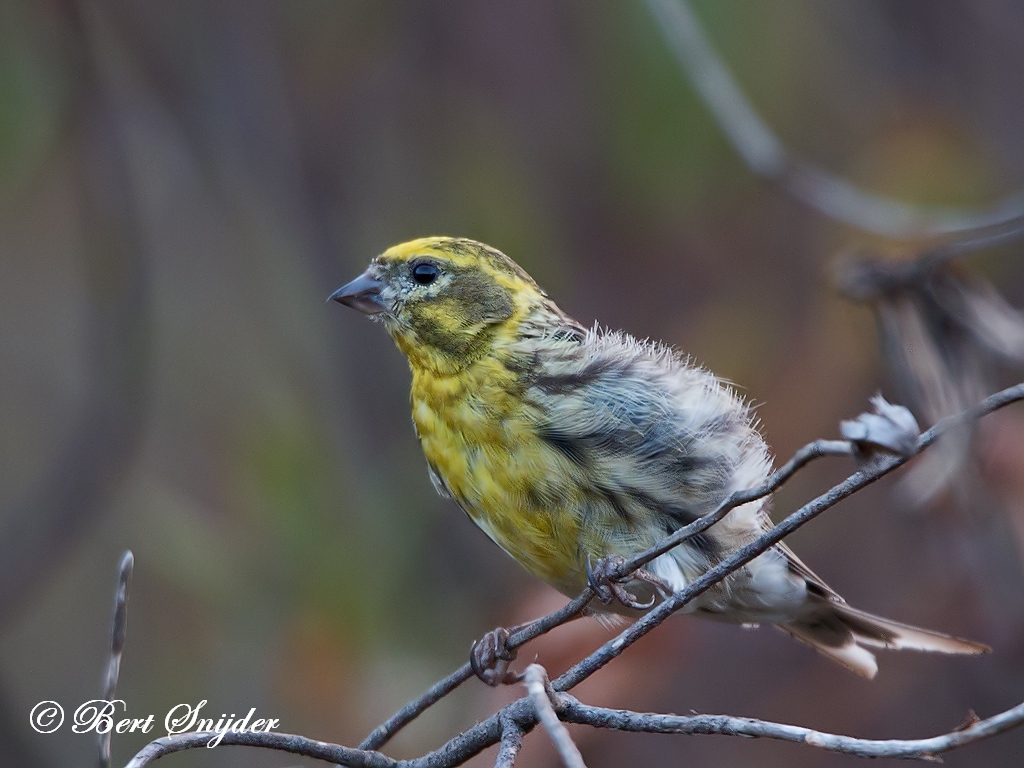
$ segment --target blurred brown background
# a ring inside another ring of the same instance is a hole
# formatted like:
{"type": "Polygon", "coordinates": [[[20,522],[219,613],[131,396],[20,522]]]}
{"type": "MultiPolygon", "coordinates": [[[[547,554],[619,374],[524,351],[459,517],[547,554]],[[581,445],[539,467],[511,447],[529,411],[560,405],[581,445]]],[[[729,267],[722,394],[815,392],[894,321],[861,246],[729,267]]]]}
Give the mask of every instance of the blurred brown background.
{"type": "MultiPolygon", "coordinates": [[[[829,437],[879,389],[896,399],[880,357],[872,312],[841,299],[830,284],[837,254],[879,243],[824,219],[754,177],[732,151],[677,67],[642,3],[627,1],[474,0],[75,2],[14,2],[0,5],[0,767],[88,764],[95,759],[92,736],[32,733],[27,712],[42,698],[73,707],[99,695],[118,554],[129,546],[137,557],[120,694],[136,717],[207,698],[209,714],[257,712],[282,721],[282,730],[351,745],[400,705],[465,659],[471,640],[494,626],[540,615],[560,603],[432,491],[408,418],[406,365],[382,330],[323,299],[387,246],[418,235],[459,234],[487,241],[519,261],[572,315],[671,342],[741,387],[757,403],[767,439],[781,459],[815,437],[829,437]]],[[[966,505],[947,498],[913,510],[890,480],[868,489],[792,537],[803,559],[858,607],[985,641],[995,650],[983,660],[882,653],[878,680],[866,683],[779,634],[680,619],[664,626],[577,691],[585,702],[650,710],[741,714],[875,738],[928,736],[956,726],[970,706],[985,717],[1024,699],[1024,413],[1018,406],[989,419],[978,449],[985,463],[966,505]]],[[[707,1],[694,4],[708,32],[763,115],[793,150],[872,190],[915,203],[973,207],[996,199],[1024,181],[1024,8],[1013,0],[707,1]]],[[[644,736],[573,729],[589,765],[853,766],[854,759],[782,744],[725,738],[644,736]]],[[[388,749],[409,758],[436,746],[521,691],[491,691],[474,680],[405,731],[388,749]]],[[[558,672],[607,635],[591,620],[562,629],[522,654],[558,672]]],[[[1006,245],[969,258],[1017,307],[1024,303],[1021,246],[1006,245]]],[[[166,758],[181,766],[287,766],[305,762],[283,755],[227,748],[166,758]]],[[[1020,731],[948,756],[951,766],[1019,766],[1024,737],[1020,731]]],[[[775,502],[784,514],[850,471],[849,461],[831,460],[796,477],[775,502]]],[[[519,765],[557,765],[545,736],[529,737],[519,765]]],[[[122,764],[149,739],[139,734],[114,737],[114,763],[122,764]]],[[[990,391],[1023,378],[1009,367],[986,378],[990,391]]]]}

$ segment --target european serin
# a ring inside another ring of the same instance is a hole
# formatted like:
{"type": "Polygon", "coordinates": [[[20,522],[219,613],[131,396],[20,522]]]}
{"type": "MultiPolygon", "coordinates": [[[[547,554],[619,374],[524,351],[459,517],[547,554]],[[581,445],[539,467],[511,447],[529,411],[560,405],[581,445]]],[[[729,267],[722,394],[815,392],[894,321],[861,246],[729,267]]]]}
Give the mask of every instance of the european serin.
{"type": "MultiPolygon", "coordinates": [[[[722,381],[661,344],[639,341],[624,333],[585,328],[561,311],[520,267],[496,249],[468,239],[434,237],[399,244],[374,259],[366,271],[330,297],[382,322],[412,367],[412,416],[435,488],[454,500],[486,534],[525,568],[568,596],[575,596],[587,586],[589,565],[607,556],[628,557],[649,548],[680,527],[715,509],[730,493],[758,486],[770,472],[770,455],[745,403],[722,381]]],[[[704,617],[745,624],[772,624],[862,676],[872,678],[878,669],[874,655],[861,646],[976,654],[986,646],[877,617],[852,608],[781,543],[691,603],[683,610],[704,617]]],[[[673,590],[679,590],[722,558],[765,531],[769,521],[763,500],[737,507],[720,522],[650,563],[647,570],[673,590]]],[[[636,579],[628,585],[635,594],[659,598],[649,583],[636,579]]]]}

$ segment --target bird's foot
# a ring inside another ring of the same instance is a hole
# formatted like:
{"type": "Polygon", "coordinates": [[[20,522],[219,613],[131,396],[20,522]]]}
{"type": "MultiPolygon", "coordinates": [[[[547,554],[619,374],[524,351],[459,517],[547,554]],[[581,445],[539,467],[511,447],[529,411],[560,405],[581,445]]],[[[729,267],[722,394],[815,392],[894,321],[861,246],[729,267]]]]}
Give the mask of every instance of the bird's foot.
{"type": "Polygon", "coordinates": [[[497,627],[472,644],[470,656],[470,663],[473,671],[480,680],[490,686],[495,687],[501,684],[511,684],[519,681],[521,676],[511,671],[510,664],[517,656],[516,650],[508,648],[507,644],[512,632],[504,627],[497,627]]]}
{"type": "Polygon", "coordinates": [[[588,559],[587,568],[588,584],[600,601],[607,605],[615,600],[630,608],[637,610],[647,610],[655,604],[657,597],[653,595],[647,603],[640,602],[634,595],[629,593],[623,585],[630,581],[642,581],[652,585],[658,593],[664,596],[672,593],[671,587],[662,579],[642,568],[625,575],[618,575],[618,570],[626,560],[622,556],[612,554],[599,559],[592,566],[588,559]]]}

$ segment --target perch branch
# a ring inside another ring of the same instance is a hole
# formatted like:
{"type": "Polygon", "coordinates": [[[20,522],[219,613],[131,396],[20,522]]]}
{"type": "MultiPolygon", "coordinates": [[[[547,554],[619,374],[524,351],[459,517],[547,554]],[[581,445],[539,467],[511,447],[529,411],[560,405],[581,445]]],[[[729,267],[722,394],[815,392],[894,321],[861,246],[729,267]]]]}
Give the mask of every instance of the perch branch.
{"type": "MultiPolygon", "coordinates": [[[[615,638],[596,652],[624,641],[617,653],[608,657],[598,666],[584,675],[583,679],[663,621],[669,615],[787,535],[808,520],[829,508],[846,496],[902,465],[909,457],[894,457],[865,474],[863,470],[848,478],[847,483],[854,481],[854,486],[834,498],[820,497],[790,517],[802,516],[797,522],[788,518],[782,525],[792,525],[778,533],[778,539],[769,539],[778,532],[779,526],[741,550],[643,618],[653,622],[637,630],[639,634],[631,639],[615,638]],[[664,606],[682,595],[679,605],[669,610],[664,606]]],[[[817,458],[835,455],[852,455],[853,450],[849,441],[817,440],[800,449],[791,459],[757,488],[733,494],[715,511],[680,529],[656,546],[626,561],[617,573],[624,576],[719,521],[735,507],[766,496],[779,488],[798,471],[817,458]]],[[[469,665],[465,664],[419,697],[406,705],[362,742],[362,749],[379,749],[401,728],[473,675],[469,665]]],[[[967,413],[940,422],[921,436],[915,455],[929,445],[955,421],[974,419],[1024,397],[1024,383],[993,395],[967,413]]],[[[511,650],[578,615],[593,596],[589,589],[561,609],[513,634],[508,644],[511,650]]],[[[583,674],[576,666],[566,673],[583,674]]],[[[838,485],[828,493],[837,492],[838,485]]]]}
{"type": "MultiPolygon", "coordinates": [[[[563,693],[594,673],[675,611],[827,509],[899,467],[933,444],[947,430],[1024,399],[1024,382],[987,397],[976,406],[956,416],[942,420],[918,437],[914,450],[905,455],[888,454],[877,457],[688,585],[548,685],[540,684],[545,699],[563,719],[599,727],[651,732],[738,735],[780,739],[863,757],[889,756],[927,759],[975,741],[994,736],[1024,723],[1024,704],[964,728],[931,739],[911,740],[868,740],[823,733],[795,726],[724,716],[699,716],[651,715],[590,707],[563,693]]],[[[378,752],[325,743],[298,736],[274,733],[224,733],[221,744],[268,748],[360,768],[452,768],[500,742],[499,758],[510,766],[521,738],[510,724],[525,734],[539,722],[535,686],[531,696],[517,700],[420,758],[401,763],[378,752]]],[[[753,500],[767,494],[816,457],[848,452],[840,441],[819,441],[804,448],[760,488],[748,492],[753,500]]],[[[216,733],[199,733],[156,739],[130,760],[126,768],[140,768],[171,752],[204,747],[216,733]]],[[[591,597],[589,589],[561,609],[513,634],[518,645],[579,614],[591,597]]],[[[402,710],[421,712],[429,706],[426,695],[402,710]]],[[[431,691],[446,689],[440,684],[431,691]]]]}
{"type": "MultiPolygon", "coordinates": [[[[846,440],[816,440],[800,449],[786,464],[775,472],[760,486],[754,489],[733,494],[715,511],[680,529],[654,547],[624,562],[617,571],[617,575],[625,576],[686,540],[709,528],[737,506],[763,497],[775,491],[798,471],[814,460],[826,456],[852,455],[852,445],[846,440]]],[[[468,662],[434,685],[418,698],[409,702],[384,723],[367,736],[360,745],[360,749],[379,749],[402,728],[435,703],[474,675],[468,662]]],[[[580,615],[594,595],[589,588],[562,608],[528,625],[510,636],[507,646],[511,651],[580,615]]]]}
{"type": "Polygon", "coordinates": [[[419,697],[409,702],[382,724],[372,731],[360,744],[360,748],[369,750],[378,749],[390,740],[399,730],[454,690],[474,675],[471,665],[467,662],[431,687],[419,697]]]}
{"type": "MultiPolygon", "coordinates": [[[[409,702],[384,723],[367,736],[360,745],[360,749],[375,750],[382,746],[402,728],[431,706],[474,675],[470,664],[466,663],[430,688],[418,698],[409,702]]],[[[591,591],[587,589],[563,607],[543,617],[512,633],[506,644],[509,650],[513,650],[580,615],[593,596],[591,591]]]]}

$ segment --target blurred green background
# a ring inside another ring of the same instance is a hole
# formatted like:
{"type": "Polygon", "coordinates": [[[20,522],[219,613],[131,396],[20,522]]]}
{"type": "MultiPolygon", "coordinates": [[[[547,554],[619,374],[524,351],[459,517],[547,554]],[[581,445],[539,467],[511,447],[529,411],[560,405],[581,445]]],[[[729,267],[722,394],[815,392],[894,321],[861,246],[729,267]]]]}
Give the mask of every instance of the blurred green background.
{"type": "MultiPolygon", "coordinates": [[[[432,489],[409,421],[407,365],[381,329],[323,299],[391,243],[439,233],[479,238],[509,253],[573,316],[671,342],[737,385],[755,402],[771,447],[781,459],[861,411],[878,388],[890,394],[871,312],[840,299],[830,282],[837,255],[879,243],[824,219],[754,177],[733,152],[675,64],[643,4],[629,0],[473,0],[76,2],[9,0],[0,13],[0,766],[88,764],[95,759],[92,736],[32,733],[27,712],[42,698],[73,706],[100,695],[117,558],[126,547],[137,555],[119,696],[138,717],[206,699],[210,714],[248,711],[282,720],[282,730],[351,745],[408,699],[464,660],[474,637],[558,607],[559,598],[521,570],[432,489]]],[[[679,619],[664,626],[577,691],[589,703],[653,710],[748,715],[874,738],[926,736],[953,728],[971,706],[984,717],[1024,699],[1024,412],[1008,410],[989,422],[1000,460],[965,505],[948,502],[913,511],[885,480],[792,537],[801,557],[856,606],[988,642],[995,652],[982,660],[883,653],[876,682],[862,681],[779,634],[679,619]]],[[[981,206],[1024,181],[1024,9],[1012,0],[706,1],[694,4],[710,35],[762,114],[792,149],[871,190],[921,204],[981,206]]],[[[851,766],[854,760],[783,744],[697,737],[654,737],[574,729],[588,764],[851,766]]],[[[475,679],[404,732],[387,749],[398,756],[419,756],[521,692],[488,690],[475,679]]],[[[608,635],[592,620],[561,629],[520,656],[560,671],[608,635]]],[[[1020,247],[1006,246],[970,259],[1018,307],[1024,300],[1020,247]]],[[[165,758],[184,767],[313,765],[285,755],[228,748],[165,758]]],[[[838,459],[796,477],[774,504],[783,514],[848,473],[851,464],[838,459]]],[[[1018,766],[1024,734],[1018,732],[947,757],[951,766],[1018,766]]],[[[519,766],[557,765],[545,736],[528,738],[519,766]]],[[[139,734],[114,737],[114,764],[122,764],[149,739],[139,734]]]]}

